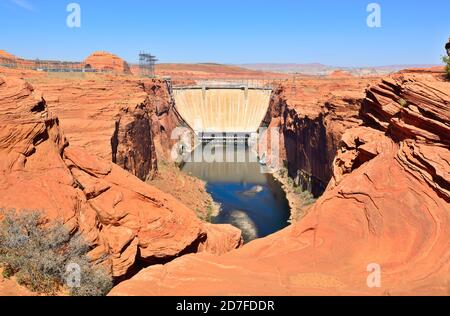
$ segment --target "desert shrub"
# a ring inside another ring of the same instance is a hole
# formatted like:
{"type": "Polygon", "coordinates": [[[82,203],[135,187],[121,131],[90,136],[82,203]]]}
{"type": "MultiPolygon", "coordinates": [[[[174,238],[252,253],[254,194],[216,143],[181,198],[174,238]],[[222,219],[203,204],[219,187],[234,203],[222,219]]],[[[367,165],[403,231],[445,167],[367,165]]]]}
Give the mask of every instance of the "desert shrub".
{"type": "Polygon", "coordinates": [[[99,296],[107,294],[112,287],[112,279],[102,268],[93,266],[86,255],[90,249],[80,234],[72,235],[66,230],[62,223],[47,223],[38,211],[22,211],[18,214],[14,211],[0,211],[0,217],[2,221],[0,225],[0,263],[3,267],[3,273],[10,277],[14,275],[19,283],[34,292],[49,295],[56,295],[65,289],[70,290],[70,294],[76,296],[99,296]],[[80,269],[80,278],[79,287],[67,287],[67,280],[70,276],[67,268],[72,264],[77,264],[80,269]]]}
{"type": "Polygon", "coordinates": [[[86,266],[86,262],[84,265],[79,265],[82,267],[82,271],[84,271],[82,275],[84,280],[90,280],[87,282],[82,282],[80,287],[76,287],[71,290],[71,294],[74,296],[103,296],[110,292],[113,285],[111,277],[104,269],[100,268],[95,269],[90,266],[86,266]]]}
{"type": "Polygon", "coordinates": [[[450,80],[450,57],[446,56],[444,57],[443,58],[443,62],[444,62],[446,66],[446,70],[447,78],[448,79],[450,80]]]}
{"type": "Polygon", "coordinates": [[[9,266],[5,266],[2,271],[2,277],[6,279],[10,279],[13,275],[13,271],[12,270],[9,266]]]}
{"type": "Polygon", "coordinates": [[[295,193],[300,195],[303,194],[304,191],[303,191],[302,187],[298,186],[297,186],[293,188],[294,192],[295,193]]]}
{"type": "Polygon", "coordinates": [[[208,222],[212,222],[214,218],[214,206],[210,203],[208,203],[207,208],[206,221],[208,222]]]}
{"type": "Polygon", "coordinates": [[[287,180],[287,185],[290,187],[294,187],[295,185],[294,179],[293,179],[290,177],[288,177],[287,180]]]}
{"type": "Polygon", "coordinates": [[[307,191],[303,191],[299,193],[301,199],[303,204],[303,206],[308,206],[313,204],[317,201],[316,200],[311,192],[307,191]]]}
{"type": "Polygon", "coordinates": [[[287,177],[288,176],[288,172],[287,168],[280,168],[279,173],[280,177],[283,178],[287,177]]]}
{"type": "Polygon", "coordinates": [[[398,100],[398,102],[402,107],[406,107],[408,106],[408,102],[405,100],[401,98],[398,100]]]}

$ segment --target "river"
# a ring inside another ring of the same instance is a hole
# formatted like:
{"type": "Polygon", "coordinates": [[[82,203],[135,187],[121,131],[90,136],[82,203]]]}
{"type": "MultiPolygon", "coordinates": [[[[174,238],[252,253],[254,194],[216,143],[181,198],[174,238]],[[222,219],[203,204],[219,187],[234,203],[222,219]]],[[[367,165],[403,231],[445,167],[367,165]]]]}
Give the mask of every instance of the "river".
{"type": "Polygon", "coordinates": [[[185,162],[182,171],[205,181],[207,190],[216,202],[221,205],[219,214],[213,218],[212,222],[218,224],[230,224],[242,230],[245,242],[264,237],[283,229],[289,225],[290,213],[289,204],[280,185],[271,174],[263,173],[263,168],[257,159],[257,154],[244,145],[227,145],[218,144],[205,151],[213,153],[222,160],[210,162],[212,158],[205,161],[204,157],[205,148],[199,145],[190,156],[190,161],[185,162]],[[224,152],[231,146],[233,150],[231,154],[224,152]]]}

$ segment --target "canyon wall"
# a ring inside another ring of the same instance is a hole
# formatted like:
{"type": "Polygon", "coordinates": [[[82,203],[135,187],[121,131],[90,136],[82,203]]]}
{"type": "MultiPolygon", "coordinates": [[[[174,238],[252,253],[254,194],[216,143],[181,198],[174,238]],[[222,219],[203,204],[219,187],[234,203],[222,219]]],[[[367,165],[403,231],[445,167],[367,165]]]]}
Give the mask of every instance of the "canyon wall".
{"type": "MultiPolygon", "coordinates": [[[[61,220],[69,231],[82,233],[91,248],[90,256],[93,261],[106,267],[115,278],[122,278],[139,266],[168,262],[183,254],[204,251],[219,254],[242,245],[240,231],[228,225],[215,226],[201,222],[193,212],[173,197],[143,182],[133,175],[111,162],[110,136],[116,125],[108,120],[116,113],[112,109],[127,109],[126,105],[106,102],[98,112],[88,112],[90,105],[82,101],[92,100],[91,95],[103,91],[101,83],[91,90],[82,90],[79,85],[63,87],[55,86],[52,104],[57,107],[59,100],[56,95],[58,90],[68,88],[60,96],[74,99],[74,107],[59,108],[60,112],[67,114],[65,124],[72,133],[68,141],[61,128],[59,118],[49,111],[46,101],[30,84],[13,76],[0,76],[0,208],[5,210],[14,209],[20,212],[31,210],[42,210],[48,220],[61,220]],[[87,131],[85,135],[73,131],[84,127],[87,131]],[[74,111],[83,119],[75,120],[74,111]]],[[[131,97],[131,111],[142,111],[142,107],[135,104],[145,104],[149,94],[144,90],[155,86],[129,82],[139,96],[131,97]]],[[[154,115],[160,118],[163,110],[156,107],[154,115]]],[[[149,129],[145,124],[135,123],[138,128],[149,129]]],[[[94,82],[81,84],[94,86],[94,82]]]]}
{"type": "Polygon", "coordinates": [[[163,80],[108,75],[108,74],[47,73],[25,70],[20,70],[0,67],[0,74],[22,78],[43,92],[46,101],[52,112],[58,115],[60,122],[70,143],[84,148],[94,155],[114,162],[123,168],[161,190],[174,196],[191,209],[196,211],[200,218],[205,218],[213,202],[211,196],[206,192],[205,183],[197,179],[181,173],[171,158],[171,150],[176,141],[171,139],[175,128],[186,125],[175,109],[170,82],[163,80]]]}
{"type": "Polygon", "coordinates": [[[163,159],[167,159],[173,143],[171,136],[173,129],[182,124],[174,109],[174,103],[170,95],[167,83],[162,80],[121,78],[105,75],[99,75],[80,79],[68,79],[56,80],[52,77],[34,78],[30,81],[43,92],[50,110],[60,118],[62,127],[71,144],[85,148],[93,154],[105,159],[113,161],[142,180],[153,177],[157,170],[158,155],[163,159]]]}
{"type": "Polygon", "coordinates": [[[263,123],[271,128],[279,128],[282,137],[280,141],[281,157],[288,169],[289,176],[294,179],[296,184],[305,191],[312,192],[315,196],[319,196],[323,193],[331,178],[333,161],[341,138],[345,130],[360,123],[358,116],[359,109],[364,97],[364,89],[377,79],[369,79],[350,77],[337,80],[332,78],[317,79],[305,78],[294,81],[287,81],[278,86],[274,90],[270,104],[270,109],[263,123]]]}
{"type": "Polygon", "coordinates": [[[113,289],[110,295],[185,295],[188,288],[190,295],[425,295],[448,295],[450,291],[450,210],[449,197],[450,183],[449,172],[450,152],[449,148],[450,122],[450,83],[444,81],[442,73],[405,73],[393,75],[370,86],[362,103],[359,124],[345,131],[333,163],[334,169],[331,182],[323,195],[301,221],[274,235],[252,242],[240,249],[219,257],[203,254],[189,255],[162,266],[151,267],[140,272],[137,276],[113,289]],[[380,284],[370,285],[370,275],[376,268],[380,269],[380,284]]]}

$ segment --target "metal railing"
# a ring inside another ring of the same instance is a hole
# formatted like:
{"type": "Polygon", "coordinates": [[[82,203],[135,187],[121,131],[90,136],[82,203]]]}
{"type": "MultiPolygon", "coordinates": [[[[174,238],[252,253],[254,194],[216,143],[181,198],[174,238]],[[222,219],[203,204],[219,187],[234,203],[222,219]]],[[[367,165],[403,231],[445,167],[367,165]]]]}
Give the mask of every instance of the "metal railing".
{"type": "Polygon", "coordinates": [[[13,58],[0,57],[0,66],[10,68],[26,70],[32,70],[46,72],[68,72],[103,73],[108,73],[113,71],[111,70],[101,70],[92,68],[88,65],[83,62],[70,62],[64,61],[42,60],[37,59],[35,60],[29,60],[18,58],[11,59],[13,58]]]}

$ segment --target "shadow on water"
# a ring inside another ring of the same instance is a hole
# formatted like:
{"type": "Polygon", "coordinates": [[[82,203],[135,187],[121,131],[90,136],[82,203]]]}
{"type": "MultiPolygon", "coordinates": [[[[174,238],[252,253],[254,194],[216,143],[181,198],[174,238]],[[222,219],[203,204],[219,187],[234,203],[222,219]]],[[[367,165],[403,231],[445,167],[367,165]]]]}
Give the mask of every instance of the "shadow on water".
{"type": "Polygon", "coordinates": [[[256,154],[245,146],[237,145],[226,145],[234,147],[234,155],[225,155],[225,145],[214,145],[212,152],[218,157],[222,157],[222,162],[206,162],[202,154],[204,150],[200,145],[191,155],[191,161],[185,163],[182,170],[189,174],[207,182],[207,190],[216,202],[221,204],[221,212],[213,219],[213,223],[220,224],[231,224],[242,230],[245,242],[267,236],[288,226],[290,215],[289,203],[279,183],[274,179],[272,175],[263,173],[263,169],[257,159],[256,154]]]}

